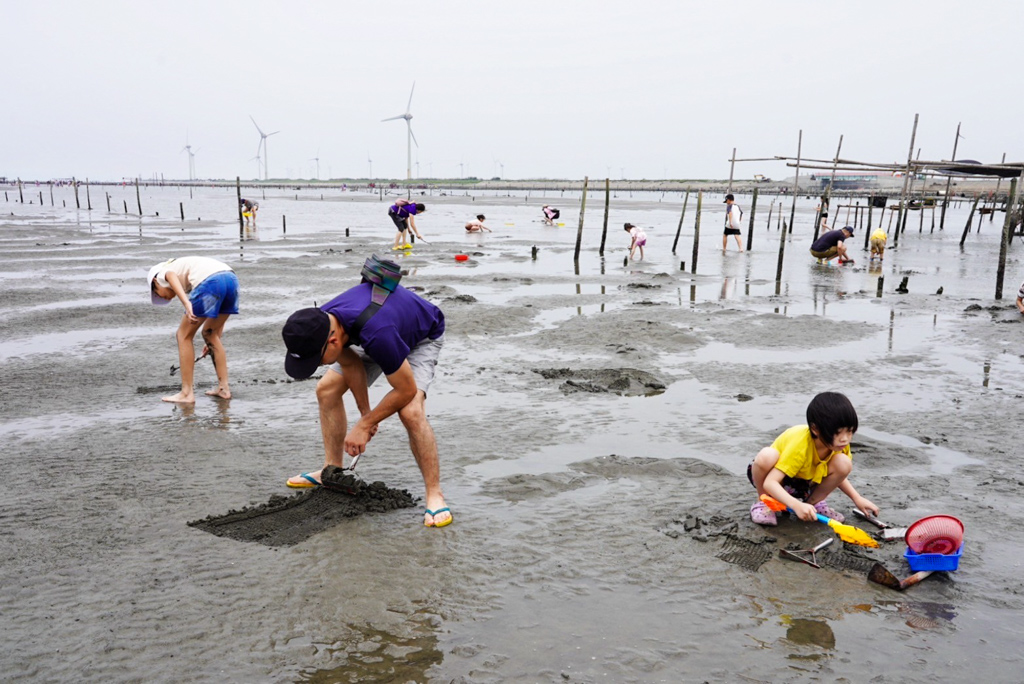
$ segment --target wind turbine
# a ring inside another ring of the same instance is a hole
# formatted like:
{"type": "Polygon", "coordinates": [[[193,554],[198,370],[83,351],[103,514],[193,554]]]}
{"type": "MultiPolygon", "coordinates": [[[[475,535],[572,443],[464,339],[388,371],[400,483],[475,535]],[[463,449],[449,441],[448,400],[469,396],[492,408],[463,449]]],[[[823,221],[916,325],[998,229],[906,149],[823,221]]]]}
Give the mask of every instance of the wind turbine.
{"type": "Polygon", "coordinates": [[[319,164],[319,149],[318,147],[317,155],[316,157],[309,159],[312,161],[316,161],[316,179],[319,180],[319,175],[320,171],[319,164]]]}
{"type": "Polygon", "coordinates": [[[186,132],[186,144],[182,150],[182,152],[188,152],[189,158],[189,179],[190,181],[194,180],[195,172],[194,156],[198,149],[198,147],[194,152],[188,140],[188,135],[186,132]]]}
{"type": "Polygon", "coordinates": [[[256,157],[250,158],[250,161],[254,160],[257,161],[257,174],[256,178],[258,179],[261,172],[262,166],[262,159],[258,153],[256,157]]]}
{"type": "Polygon", "coordinates": [[[277,131],[267,134],[265,134],[255,121],[251,114],[250,117],[261,137],[260,143],[258,147],[258,157],[261,148],[263,152],[263,158],[264,180],[268,180],[268,157],[266,139],[272,135],[281,132],[277,131]]]}
{"type": "Polygon", "coordinates": [[[407,180],[411,180],[412,159],[411,148],[414,142],[418,148],[418,144],[412,131],[410,122],[413,117],[411,113],[411,102],[415,86],[415,81],[410,92],[410,97],[404,114],[388,118],[382,120],[382,122],[393,120],[404,119],[407,125],[407,180]]]}

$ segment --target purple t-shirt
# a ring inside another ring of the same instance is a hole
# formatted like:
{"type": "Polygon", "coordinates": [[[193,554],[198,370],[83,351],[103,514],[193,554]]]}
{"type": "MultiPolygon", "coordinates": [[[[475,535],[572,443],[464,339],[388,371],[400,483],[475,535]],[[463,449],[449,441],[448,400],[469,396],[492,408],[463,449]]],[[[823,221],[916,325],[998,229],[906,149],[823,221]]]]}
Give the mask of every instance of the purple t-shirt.
{"type": "MultiPolygon", "coordinates": [[[[379,365],[386,376],[397,371],[416,345],[426,339],[438,339],[445,331],[444,313],[436,306],[398,284],[395,291],[389,295],[382,307],[365,324],[361,332],[362,347],[368,356],[379,365]]],[[[371,303],[372,283],[362,283],[341,294],[320,308],[324,311],[334,315],[346,330],[350,329],[364,309],[371,303]]]]}
{"type": "Polygon", "coordinates": [[[390,212],[395,214],[400,218],[405,218],[411,215],[416,215],[417,212],[415,204],[408,204],[400,206],[396,204],[390,207],[390,212]]]}

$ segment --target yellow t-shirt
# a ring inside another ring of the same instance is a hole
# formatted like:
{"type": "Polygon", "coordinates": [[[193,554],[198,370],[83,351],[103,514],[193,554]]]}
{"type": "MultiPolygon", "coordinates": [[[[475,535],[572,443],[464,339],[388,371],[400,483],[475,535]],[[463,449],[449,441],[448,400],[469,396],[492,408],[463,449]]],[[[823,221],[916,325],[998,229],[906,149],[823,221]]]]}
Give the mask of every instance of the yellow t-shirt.
{"type": "MultiPolygon", "coordinates": [[[[808,425],[798,425],[788,429],[776,438],[770,447],[781,453],[775,467],[790,477],[807,480],[818,484],[828,473],[828,465],[834,453],[825,460],[819,460],[813,438],[808,425]]],[[[837,453],[842,453],[852,458],[850,448],[846,446],[842,451],[837,453]]]]}
{"type": "Polygon", "coordinates": [[[887,239],[887,235],[884,230],[879,228],[872,232],[870,236],[871,241],[876,239],[884,241],[888,240],[887,239]]]}

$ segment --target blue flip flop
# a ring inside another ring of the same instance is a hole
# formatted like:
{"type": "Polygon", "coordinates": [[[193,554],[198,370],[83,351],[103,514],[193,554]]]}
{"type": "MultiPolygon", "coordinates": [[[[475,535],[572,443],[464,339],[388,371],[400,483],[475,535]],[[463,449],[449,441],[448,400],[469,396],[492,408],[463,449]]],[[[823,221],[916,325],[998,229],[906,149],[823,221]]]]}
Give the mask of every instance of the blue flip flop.
{"type": "Polygon", "coordinates": [[[424,509],[424,513],[431,515],[432,517],[442,512],[449,512],[450,515],[448,519],[440,523],[424,523],[425,526],[430,527],[436,527],[438,528],[446,526],[452,523],[454,519],[449,508],[447,506],[436,510],[424,509]]]}
{"type": "Polygon", "coordinates": [[[287,486],[293,488],[310,488],[319,486],[322,484],[315,479],[308,473],[303,473],[298,476],[308,481],[305,483],[293,483],[290,481],[286,481],[287,486]]]}

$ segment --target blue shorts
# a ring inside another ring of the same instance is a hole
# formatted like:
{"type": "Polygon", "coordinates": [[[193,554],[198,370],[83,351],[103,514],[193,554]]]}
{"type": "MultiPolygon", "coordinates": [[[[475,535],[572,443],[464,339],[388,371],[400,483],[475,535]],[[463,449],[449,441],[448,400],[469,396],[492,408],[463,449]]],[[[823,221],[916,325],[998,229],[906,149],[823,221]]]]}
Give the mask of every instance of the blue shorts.
{"type": "Polygon", "coordinates": [[[189,295],[194,315],[201,318],[214,318],[224,314],[238,314],[238,279],[233,271],[224,271],[210,276],[201,282],[189,295]]]}

